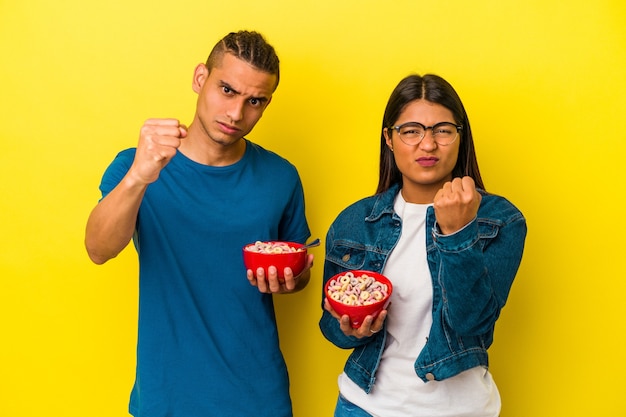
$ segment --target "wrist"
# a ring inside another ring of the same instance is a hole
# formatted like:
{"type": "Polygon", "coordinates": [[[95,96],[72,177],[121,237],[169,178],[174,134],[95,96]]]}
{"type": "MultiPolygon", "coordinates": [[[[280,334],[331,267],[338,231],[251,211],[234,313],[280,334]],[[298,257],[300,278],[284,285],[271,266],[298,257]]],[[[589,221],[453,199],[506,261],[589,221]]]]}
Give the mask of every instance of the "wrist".
{"type": "Polygon", "coordinates": [[[145,189],[153,181],[149,181],[142,177],[132,166],[121,182],[126,188],[131,189],[145,189]]]}

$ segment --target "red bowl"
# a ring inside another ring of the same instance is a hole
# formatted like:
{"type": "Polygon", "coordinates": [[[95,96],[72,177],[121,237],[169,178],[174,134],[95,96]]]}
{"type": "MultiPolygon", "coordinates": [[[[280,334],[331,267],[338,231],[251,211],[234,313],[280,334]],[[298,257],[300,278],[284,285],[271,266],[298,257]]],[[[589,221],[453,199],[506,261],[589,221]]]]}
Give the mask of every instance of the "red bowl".
{"type": "MultiPolygon", "coordinates": [[[[256,277],[256,272],[259,267],[264,268],[266,277],[269,266],[275,266],[277,270],[278,279],[284,279],[284,267],[290,267],[295,277],[301,273],[305,266],[307,255],[307,249],[300,250],[295,252],[277,253],[268,253],[254,252],[247,249],[247,248],[256,246],[254,242],[243,247],[243,259],[246,269],[251,269],[256,277]]],[[[296,249],[301,248],[304,244],[292,242],[272,241],[265,242],[266,243],[275,244],[280,243],[284,243],[296,249]]]]}
{"type": "Polygon", "coordinates": [[[341,316],[346,315],[350,317],[352,328],[359,328],[367,315],[371,315],[375,318],[380,312],[388,306],[393,288],[391,281],[386,277],[381,274],[372,271],[360,270],[352,270],[343,272],[334,276],[327,281],[324,287],[324,292],[332,308],[341,316]],[[366,275],[373,278],[380,283],[387,285],[387,292],[385,296],[371,304],[363,305],[349,305],[332,298],[328,288],[341,277],[345,275],[350,272],[357,278],[366,275]]]}

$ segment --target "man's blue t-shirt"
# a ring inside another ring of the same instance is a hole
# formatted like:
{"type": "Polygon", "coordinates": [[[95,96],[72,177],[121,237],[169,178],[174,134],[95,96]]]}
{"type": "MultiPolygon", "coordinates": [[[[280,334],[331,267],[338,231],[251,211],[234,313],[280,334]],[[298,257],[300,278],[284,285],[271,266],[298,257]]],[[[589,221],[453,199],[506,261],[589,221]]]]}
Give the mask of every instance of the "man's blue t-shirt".
{"type": "MultiPolygon", "coordinates": [[[[295,167],[279,156],[246,140],[246,150],[242,159],[231,166],[213,167],[196,163],[179,152],[161,172],[158,180],[148,186],[139,211],[134,242],[139,256],[140,286],[136,381],[131,394],[129,410],[134,416],[165,417],[249,416],[286,417],[292,415],[287,370],[279,345],[272,296],[261,293],[247,281],[242,258],[242,246],[258,240],[278,240],[304,242],[310,235],[305,215],[302,185],[295,167]]],[[[125,175],[133,161],[135,148],[120,153],[106,171],[101,186],[103,196],[110,192],[125,175]]]]}

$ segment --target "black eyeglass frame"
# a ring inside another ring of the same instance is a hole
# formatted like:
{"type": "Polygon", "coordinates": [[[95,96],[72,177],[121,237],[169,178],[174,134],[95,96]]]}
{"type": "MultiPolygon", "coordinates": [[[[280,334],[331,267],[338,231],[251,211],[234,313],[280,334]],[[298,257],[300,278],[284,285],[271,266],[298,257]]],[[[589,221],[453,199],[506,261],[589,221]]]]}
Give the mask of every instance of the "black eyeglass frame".
{"type": "Polygon", "coordinates": [[[463,125],[457,125],[451,122],[439,122],[434,125],[430,126],[425,126],[418,122],[407,122],[400,125],[388,127],[391,129],[396,130],[400,139],[404,142],[402,139],[402,135],[400,135],[400,129],[408,125],[413,125],[422,127],[424,131],[424,135],[415,145],[419,144],[426,136],[426,132],[429,128],[433,132],[436,127],[443,126],[454,126],[457,130],[457,136],[453,141],[445,145],[449,145],[455,142],[459,135],[463,129],[463,125]]]}

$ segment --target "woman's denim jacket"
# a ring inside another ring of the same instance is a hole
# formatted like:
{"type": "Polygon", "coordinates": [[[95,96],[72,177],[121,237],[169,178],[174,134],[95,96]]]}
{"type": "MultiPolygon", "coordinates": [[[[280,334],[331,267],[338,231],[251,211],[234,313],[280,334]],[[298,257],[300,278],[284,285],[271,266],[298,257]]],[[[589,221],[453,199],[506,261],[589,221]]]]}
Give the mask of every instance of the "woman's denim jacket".
{"type": "MultiPolygon", "coordinates": [[[[427,208],[426,235],[427,258],[431,274],[433,289],[432,326],[425,345],[414,363],[415,372],[424,382],[447,379],[475,366],[488,367],[487,350],[492,343],[495,323],[505,303],[522,257],[526,231],[526,222],[521,212],[504,198],[482,192],[482,199],[477,217],[457,233],[445,236],[438,233],[433,207],[427,208]]],[[[385,192],[359,201],[344,210],[331,225],[326,238],[326,255],[324,269],[324,283],[336,274],[349,270],[368,270],[381,273],[401,234],[402,221],[393,209],[399,187],[395,186],[385,192]]],[[[338,321],[325,310],[319,324],[323,335],[338,347],[346,349],[353,348],[344,368],[345,373],[366,392],[370,393],[375,381],[375,375],[385,345],[386,330],[361,339],[346,335],[340,330],[338,321]]],[[[393,314],[392,304],[388,314],[393,314]]]]}

